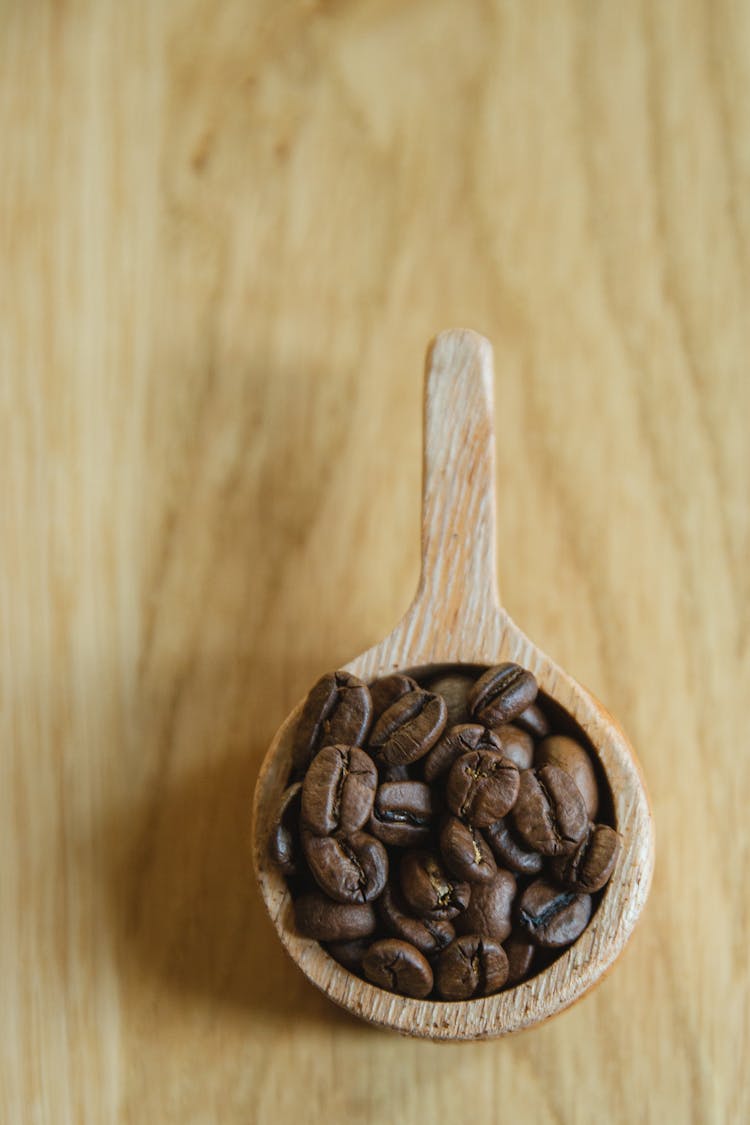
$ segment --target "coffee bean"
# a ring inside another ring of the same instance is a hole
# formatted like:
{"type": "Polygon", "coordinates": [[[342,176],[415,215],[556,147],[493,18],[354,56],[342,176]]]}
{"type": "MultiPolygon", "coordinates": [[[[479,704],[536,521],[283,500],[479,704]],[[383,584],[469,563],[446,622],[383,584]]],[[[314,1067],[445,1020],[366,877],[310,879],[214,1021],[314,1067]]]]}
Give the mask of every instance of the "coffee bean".
{"type": "Polygon", "coordinates": [[[502,818],[482,831],[485,836],[498,863],[502,866],[520,874],[534,875],[540,872],[543,865],[543,856],[537,852],[527,850],[514,836],[509,825],[507,818],[502,818]]]}
{"type": "Polygon", "coordinates": [[[384,927],[393,935],[411,944],[428,956],[435,954],[448,945],[455,937],[455,929],[450,921],[425,917],[419,918],[412,917],[408,912],[397,887],[389,880],[377,904],[377,910],[384,927]]]}
{"type": "Polygon", "coordinates": [[[405,674],[395,673],[381,678],[368,685],[372,701],[374,721],[395,702],[404,695],[419,689],[417,681],[405,674]]]}
{"type": "Polygon", "coordinates": [[[593,893],[599,890],[608,882],[614,869],[620,851],[620,838],[612,828],[604,824],[591,825],[575,851],[552,862],[551,871],[555,879],[568,889],[589,893],[593,893]]]}
{"type": "Polygon", "coordinates": [[[320,892],[310,892],[299,897],[295,904],[295,914],[297,927],[302,934],[317,941],[328,942],[346,941],[370,935],[375,931],[376,919],[373,907],[370,903],[358,904],[343,904],[334,902],[320,892]]]}
{"type": "Polygon", "coordinates": [[[302,784],[297,782],[286,789],[282,795],[276,813],[269,843],[270,858],[278,865],[283,873],[288,875],[296,873],[299,848],[299,827],[302,784]]]}
{"type": "Polygon", "coordinates": [[[527,846],[547,856],[566,854],[574,850],[586,831],[588,823],[584,801],[574,782],[566,772],[553,765],[547,765],[538,770],[525,770],[521,775],[519,792],[511,817],[513,827],[527,846]]]}
{"type": "Polygon", "coordinates": [[[348,835],[341,833],[329,836],[317,836],[303,829],[302,838],[305,855],[310,871],[319,887],[335,901],[343,903],[355,903],[370,902],[379,896],[385,885],[388,873],[388,858],[383,843],[363,831],[356,831],[348,835]]]}
{"type": "Polygon", "coordinates": [[[493,732],[500,742],[502,754],[516,764],[520,770],[531,768],[534,757],[534,740],[528,732],[513,724],[506,724],[496,728],[493,732]]]}
{"type": "Polygon", "coordinates": [[[304,779],[302,793],[302,821],[315,835],[327,835],[339,830],[348,832],[361,828],[371,816],[377,785],[377,772],[371,758],[363,750],[353,747],[337,745],[324,747],[315,757],[309,767],[304,779]]]}
{"type": "Polygon", "coordinates": [[[380,768],[379,775],[381,782],[386,782],[407,781],[412,780],[412,777],[409,766],[403,765],[396,765],[394,766],[384,766],[380,768]]]}
{"type": "Polygon", "coordinates": [[[569,945],[579,937],[588,923],[591,913],[592,903],[589,895],[563,890],[544,879],[538,879],[523,891],[519,904],[518,919],[521,929],[538,945],[550,948],[561,948],[569,945]]]}
{"type": "Polygon", "coordinates": [[[455,815],[462,817],[476,827],[488,826],[506,814],[514,805],[519,789],[519,771],[514,762],[491,750],[479,750],[466,753],[453,764],[446,785],[446,799],[448,806],[455,815]]]}
{"type": "Polygon", "coordinates": [[[517,887],[515,878],[508,870],[499,869],[491,882],[473,886],[471,897],[468,907],[456,920],[456,930],[462,934],[476,934],[500,943],[505,942],[511,932],[512,924],[512,909],[517,887]]]}
{"type": "Polygon", "coordinates": [[[403,858],[400,868],[400,887],[407,906],[419,917],[428,915],[432,918],[449,920],[457,916],[468,904],[471,892],[469,884],[456,879],[448,873],[439,858],[433,853],[425,851],[409,851],[403,858]]]}
{"type": "Polygon", "coordinates": [[[514,933],[502,944],[508,960],[508,970],[507,985],[514,985],[529,975],[532,961],[534,956],[535,946],[523,934],[514,933]]]}
{"type": "Polygon", "coordinates": [[[369,831],[385,844],[402,847],[424,845],[429,837],[433,814],[433,795],[429,786],[419,781],[395,781],[382,783],[377,790],[372,814],[369,823],[369,831]]]}
{"type": "Polygon", "coordinates": [[[533,703],[515,718],[515,723],[525,731],[537,739],[543,739],[550,733],[550,725],[548,720],[538,703],[533,703]]]}
{"type": "Polygon", "coordinates": [[[340,964],[349,971],[353,973],[360,973],[362,969],[362,961],[372,942],[371,936],[347,941],[332,942],[327,945],[327,952],[340,964]]]}
{"type": "Polygon", "coordinates": [[[445,726],[447,715],[446,705],[442,697],[419,689],[404,695],[383,713],[372,730],[369,746],[379,764],[392,765],[403,765],[415,761],[427,753],[439,738],[445,726]]]}
{"type": "Polygon", "coordinates": [[[447,816],[442,826],[439,840],[441,855],[447,869],[458,879],[477,884],[489,882],[494,878],[497,872],[497,866],[490,848],[479,830],[463,822],[455,816],[447,816]]]}
{"type": "Polygon", "coordinates": [[[436,964],[436,984],[439,995],[445,1000],[467,1000],[475,996],[489,995],[503,987],[508,975],[508,961],[502,946],[492,940],[476,935],[466,935],[458,938],[439,955],[436,964]]]}
{"type": "Polygon", "coordinates": [[[547,765],[553,765],[562,769],[572,777],[583,797],[589,819],[594,820],[598,810],[598,785],[592,761],[584,747],[568,736],[556,735],[544,739],[537,748],[536,757],[537,768],[547,765]]]}
{"type": "Polygon", "coordinates": [[[442,696],[445,700],[448,712],[447,725],[452,726],[469,722],[468,717],[467,699],[474,682],[471,676],[460,674],[448,673],[439,676],[429,682],[429,690],[442,696]]]}
{"type": "Polygon", "coordinates": [[[350,673],[338,671],[321,677],[313,687],[308,695],[300,715],[295,732],[293,756],[294,768],[298,771],[306,769],[316,751],[327,745],[339,744],[353,746],[362,743],[369,729],[372,713],[372,702],[367,686],[350,673]]]}
{"type": "Polygon", "coordinates": [[[476,682],[469,693],[468,702],[470,714],[479,721],[493,727],[511,722],[535,701],[538,686],[532,673],[513,663],[503,663],[486,671],[476,682]]]}
{"type": "Polygon", "coordinates": [[[363,959],[363,969],[368,980],[386,990],[418,999],[424,999],[433,989],[433,973],[430,964],[418,949],[406,942],[393,938],[386,938],[373,943],[363,959]]]}
{"type": "Polygon", "coordinates": [[[502,745],[498,735],[477,724],[462,724],[446,730],[424,759],[424,776],[426,781],[431,783],[449,771],[456,760],[469,752],[476,750],[489,750],[502,754],[502,745]]]}

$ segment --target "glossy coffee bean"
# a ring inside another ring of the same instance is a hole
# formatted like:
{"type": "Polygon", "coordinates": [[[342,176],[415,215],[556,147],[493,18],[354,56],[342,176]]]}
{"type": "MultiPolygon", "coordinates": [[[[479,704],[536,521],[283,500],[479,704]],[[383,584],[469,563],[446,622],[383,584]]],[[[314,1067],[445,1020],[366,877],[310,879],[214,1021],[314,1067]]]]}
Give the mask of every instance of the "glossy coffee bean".
{"type": "Polygon", "coordinates": [[[269,843],[269,853],[271,858],[279,867],[284,874],[294,874],[297,869],[299,850],[299,828],[302,784],[297,782],[286,789],[282,795],[276,813],[269,843]]]}
{"type": "Polygon", "coordinates": [[[405,765],[417,760],[429,751],[439,738],[446,724],[447,710],[443,697],[419,689],[402,696],[381,715],[372,730],[368,746],[379,765],[405,765]]]}
{"type": "Polygon", "coordinates": [[[521,929],[535,944],[549,948],[561,948],[569,945],[578,938],[587,925],[591,915],[592,903],[589,895],[564,890],[545,879],[538,879],[525,890],[520,899],[518,911],[518,922],[521,929]]]}
{"type": "Polygon", "coordinates": [[[320,892],[310,892],[299,897],[295,903],[295,914],[297,929],[304,935],[317,941],[328,942],[348,941],[373,934],[376,926],[376,916],[371,903],[357,904],[343,904],[334,902],[320,892]]]}
{"type": "Polygon", "coordinates": [[[491,882],[473,886],[471,897],[468,907],[456,920],[456,930],[462,934],[476,934],[503,944],[511,933],[512,925],[512,910],[517,888],[516,880],[510,871],[500,869],[491,882]]]}
{"type": "Polygon", "coordinates": [[[514,985],[529,976],[534,955],[535,947],[524,934],[513,933],[503,944],[508,961],[508,974],[506,985],[514,985]]]}
{"type": "Polygon", "coordinates": [[[531,768],[534,760],[534,740],[528,732],[513,724],[506,724],[494,729],[494,733],[501,745],[501,753],[516,764],[520,770],[531,768]]]}
{"type": "Polygon", "coordinates": [[[380,895],[386,883],[388,872],[388,858],[385,848],[381,842],[362,830],[346,835],[342,833],[329,836],[317,836],[303,829],[302,839],[305,856],[309,869],[320,889],[336,902],[347,903],[371,902],[380,895]]]}
{"type": "Polygon", "coordinates": [[[372,942],[372,936],[348,941],[330,942],[326,947],[329,954],[340,964],[349,971],[353,973],[360,973],[362,969],[362,961],[372,942]]]}
{"type": "Polygon", "coordinates": [[[458,758],[474,750],[489,750],[502,754],[502,745],[498,736],[479,724],[461,724],[446,730],[425,758],[423,767],[425,780],[431,784],[448,772],[458,758]]]}
{"type": "Polygon", "coordinates": [[[554,765],[564,770],[573,780],[583,796],[589,819],[593,821],[597,815],[599,799],[597,780],[592,761],[584,747],[574,740],[566,736],[557,735],[546,738],[538,745],[535,760],[537,768],[547,765],[554,765]]]}
{"type": "Polygon", "coordinates": [[[456,673],[447,673],[439,676],[429,682],[429,690],[442,696],[445,700],[448,712],[447,726],[453,726],[469,722],[467,699],[474,682],[473,677],[456,673]]]}
{"type": "Polygon", "coordinates": [[[538,703],[533,703],[520,714],[515,720],[515,724],[531,735],[536,739],[544,739],[550,732],[550,724],[546,716],[538,703]]]}
{"type": "Polygon", "coordinates": [[[433,989],[433,974],[431,966],[422,953],[412,945],[395,938],[386,938],[372,943],[363,960],[363,969],[368,980],[379,987],[387,990],[418,999],[424,999],[433,989]]]}
{"type": "Polygon", "coordinates": [[[297,724],[294,741],[293,762],[297,771],[306,769],[315,753],[325,745],[341,744],[352,746],[362,743],[369,729],[372,713],[372,702],[367,686],[350,673],[338,671],[322,676],[308,694],[297,724]]]}
{"type": "Polygon", "coordinates": [[[518,797],[511,815],[513,828],[529,848],[547,856],[566,854],[574,850],[587,830],[588,822],[584,800],[577,787],[566,772],[553,765],[547,765],[538,770],[522,771],[518,797]]]}
{"type": "Polygon", "coordinates": [[[380,785],[377,791],[372,814],[369,823],[369,831],[386,845],[402,847],[423,845],[428,841],[433,817],[433,796],[431,788],[422,781],[389,781],[380,785]]]}
{"type": "Polygon", "coordinates": [[[519,874],[533,875],[539,873],[542,869],[544,858],[540,853],[528,850],[514,835],[508,823],[509,818],[503,818],[484,829],[483,833],[488,842],[499,865],[519,874]]]}
{"type": "Polygon", "coordinates": [[[377,720],[383,712],[404,695],[419,689],[418,682],[409,676],[400,673],[396,673],[381,678],[368,685],[372,701],[373,713],[373,721],[377,720]]]}
{"type": "Polygon", "coordinates": [[[556,880],[568,889],[592,894],[604,887],[612,875],[620,851],[620,838],[612,828],[604,824],[592,825],[575,850],[568,855],[557,858],[551,863],[551,873],[556,880]]]}
{"type": "Polygon", "coordinates": [[[537,694],[537,686],[535,678],[532,673],[513,663],[503,663],[486,671],[476,682],[469,693],[468,702],[470,714],[478,721],[494,727],[511,722],[533,703],[537,694]]]}
{"type": "Polygon", "coordinates": [[[425,851],[411,851],[406,853],[400,865],[400,886],[403,897],[410,910],[418,917],[428,916],[432,918],[450,920],[456,917],[468,904],[471,892],[469,884],[450,875],[436,854],[425,851]]]}
{"type": "Polygon", "coordinates": [[[519,791],[519,771],[514,762],[491,750],[477,750],[464,755],[455,762],[450,771],[446,785],[446,801],[450,810],[476,827],[488,826],[504,816],[513,806],[519,791]]]}
{"type": "Polygon", "coordinates": [[[475,884],[491,882],[497,872],[497,866],[491,850],[479,830],[465,823],[455,816],[449,816],[444,819],[439,836],[440,852],[444,863],[449,872],[457,878],[475,884]]]}
{"type": "Polygon", "coordinates": [[[389,880],[377,903],[377,911],[383,925],[389,933],[415,946],[419,951],[427,956],[433,955],[451,943],[456,935],[454,927],[450,921],[425,917],[415,918],[409,913],[398,888],[389,880]]]}
{"type": "Polygon", "coordinates": [[[362,750],[354,747],[337,745],[326,747],[319,751],[309,766],[303,782],[301,805],[302,823],[317,835],[327,835],[339,830],[349,832],[359,829],[365,824],[371,815],[377,787],[377,771],[369,755],[362,750]]]}
{"type": "Polygon", "coordinates": [[[507,979],[508,969],[507,957],[501,945],[493,940],[474,935],[465,935],[458,938],[438,956],[436,964],[436,984],[439,995],[445,1000],[467,1000],[475,996],[489,995],[501,989],[507,979]]]}

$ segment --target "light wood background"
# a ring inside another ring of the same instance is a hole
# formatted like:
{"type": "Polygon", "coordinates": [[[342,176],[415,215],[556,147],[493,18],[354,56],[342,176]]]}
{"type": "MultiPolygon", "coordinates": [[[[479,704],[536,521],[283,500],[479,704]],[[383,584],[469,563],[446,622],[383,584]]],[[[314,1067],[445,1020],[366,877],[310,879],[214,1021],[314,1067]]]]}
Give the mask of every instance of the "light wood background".
{"type": "Polygon", "coordinates": [[[0,0],[0,316],[0,1049],[2,1122],[247,1123],[598,1122],[746,1122],[750,1116],[748,731],[750,568],[750,6],[739,1],[662,3],[217,0],[0,0]],[[648,780],[657,824],[657,866],[651,899],[627,953],[598,991],[549,1026],[503,1042],[449,1047],[388,1037],[342,1015],[304,981],[279,947],[250,878],[246,835],[253,782],[272,731],[318,673],[341,664],[386,633],[406,607],[417,580],[423,347],[438,328],[477,327],[496,344],[501,593],[517,623],[610,706],[635,742],[648,780]]]}

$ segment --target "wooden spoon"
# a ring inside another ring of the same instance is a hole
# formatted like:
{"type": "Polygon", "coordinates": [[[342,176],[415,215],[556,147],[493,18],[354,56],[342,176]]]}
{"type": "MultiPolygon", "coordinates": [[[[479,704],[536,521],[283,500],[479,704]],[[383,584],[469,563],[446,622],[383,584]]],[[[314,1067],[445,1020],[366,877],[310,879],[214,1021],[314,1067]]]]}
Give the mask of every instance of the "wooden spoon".
{"type": "Polygon", "coordinates": [[[597,982],[622,950],[648,897],[654,861],[654,834],[647,796],[635,754],[619,726],[595,698],[534,645],[511,620],[499,602],[496,581],[494,441],[492,417],[492,350],[488,341],[474,332],[459,330],[439,334],[427,352],[425,386],[425,424],[421,579],[412,605],[397,627],[382,641],[345,666],[366,682],[395,670],[461,663],[487,666],[511,659],[534,672],[543,695],[563,709],[587,736],[610,788],[615,824],[623,843],[616,869],[586,931],[565,953],[539,974],[513,988],[488,997],[461,1002],[419,1001],[386,992],[347,972],[318,944],[295,931],[292,902],[284,878],[268,859],[267,850],[273,815],[289,774],[294,728],[302,703],[298,704],[277,732],[263,762],[255,792],[253,828],[254,863],[263,898],[283,944],[308,978],[334,1001],[367,1021],[413,1036],[450,1040],[498,1036],[537,1024],[572,1004],[597,982]]]}

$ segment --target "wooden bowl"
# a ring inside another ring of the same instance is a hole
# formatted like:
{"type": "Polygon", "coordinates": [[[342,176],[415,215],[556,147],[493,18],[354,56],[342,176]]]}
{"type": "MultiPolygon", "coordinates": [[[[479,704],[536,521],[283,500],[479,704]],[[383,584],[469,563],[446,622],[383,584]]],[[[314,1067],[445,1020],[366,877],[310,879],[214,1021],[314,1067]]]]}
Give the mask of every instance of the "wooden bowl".
{"type": "Polygon", "coordinates": [[[617,866],[589,925],[577,941],[547,968],[515,987],[488,997],[459,1002],[419,1001],[385,991],[346,971],[316,942],[300,935],[295,928],[292,901],[283,875],[269,861],[267,849],[273,814],[290,772],[293,731],[303,702],[298,704],[279,729],[266,754],[256,786],[253,815],[253,855],[260,891],[283,945],[311,982],[338,1004],[368,1022],[412,1036],[443,1040],[476,1039],[507,1034],[540,1023],[573,1004],[601,978],[622,950],[647,899],[654,864],[654,833],[647,795],[635,754],[617,722],[588,691],[543,653],[516,627],[500,604],[496,586],[494,440],[492,418],[492,350],[487,340],[471,331],[442,332],[428,349],[425,384],[425,426],[421,578],[415,598],[404,618],[386,638],[345,666],[366,682],[394,671],[461,663],[487,666],[511,659],[535,673],[542,694],[563,710],[585,735],[609,787],[615,826],[623,842],[617,866]]]}

